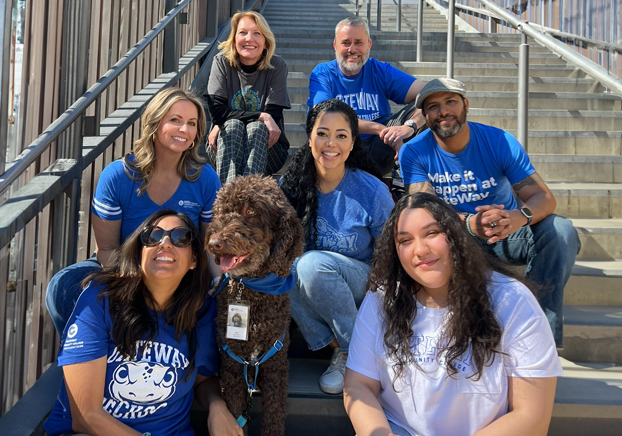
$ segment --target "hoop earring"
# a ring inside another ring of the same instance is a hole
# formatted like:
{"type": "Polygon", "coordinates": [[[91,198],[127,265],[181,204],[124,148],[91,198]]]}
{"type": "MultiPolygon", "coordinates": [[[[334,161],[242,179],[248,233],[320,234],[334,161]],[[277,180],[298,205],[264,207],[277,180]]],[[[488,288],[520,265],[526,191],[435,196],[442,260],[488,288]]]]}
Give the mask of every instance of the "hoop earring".
{"type": "Polygon", "coordinates": [[[155,146],[156,133],[153,133],[151,137],[153,143],[155,146]]]}
{"type": "Polygon", "coordinates": [[[195,145],[195,141],[193,141],[191,145],[188,149],[189,150],[193,149],[195,145]]]}

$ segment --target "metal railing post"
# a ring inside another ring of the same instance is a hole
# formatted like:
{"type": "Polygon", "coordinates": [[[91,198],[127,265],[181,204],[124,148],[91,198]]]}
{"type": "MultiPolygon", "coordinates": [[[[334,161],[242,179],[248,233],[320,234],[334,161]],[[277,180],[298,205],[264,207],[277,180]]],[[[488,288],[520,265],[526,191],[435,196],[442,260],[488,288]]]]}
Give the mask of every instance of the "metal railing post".
{"type": "Polygon", "coordinates": [[[230,10],[230,16],[233,16],[236,12],[241,11],[244,9],[244,0],[233,0],[231,1],[230,10]]]}
{"type": "Polygon", "coordinates": [[[377,31],[381,31],[381,17],[382,15],[381,10],[382,0],[377,0],[377,20],[376,29],[377,31]]]}
{"type": "Polygon", "coordinates": [[[401,31],[402,23],[402,0],[398,0],[397,8],[396,23],[396,29],[398,32],[401,31]]]}
{"type": "Polygon", "coordinates": [[[448,17],[448,23],[447,46],[447,78],[454,78],[454,54],[455,40],[454,42],[455,34],[455,0],[449,0],[448,17]]]}
{"type": "Polygon", "coordinates": [[[518,140],[519,140],[526,152],[528,149],[528,122],[529,88],[529,47],[526,34],[522,33],[521,36],[521,43],[519,49],[519,67],[518,90],[518,109],[517,132],[518,140]]]}
{"type": "Polygon", "coordinates": [[[207,23],[206,36],[210,37],[214,37],[214,38],[218,36],[218,32],[219,26],[218,18],[219,0],[209,0],[208,2],[207,19],[207,23]]]}
{"type": "Polygon", "coordinates": [[[417,41],[416,62],[422,62],[422,56],[423,46],[422,42],[423,28],[423,4],[425,0],[419,0],[418,8],[417,25],[417,41]]]}
{"type": "MultiPolygon", "coordinates": [[[[179,17],[178,16],[164,29],[163,55],[162,60],[162,73],[176,72],[179,68],[180,46],[180,32],[179,17]]],[[[176,0],[166,0],[165,5],[165,14],[167,14],[176,7],[177,2],[176,0]]]]}
{"type": "Polygon", "coordinates": [[[357,18],[358,16],[359,18],[359,0],[356,0],[355,14],[357,18]]]}

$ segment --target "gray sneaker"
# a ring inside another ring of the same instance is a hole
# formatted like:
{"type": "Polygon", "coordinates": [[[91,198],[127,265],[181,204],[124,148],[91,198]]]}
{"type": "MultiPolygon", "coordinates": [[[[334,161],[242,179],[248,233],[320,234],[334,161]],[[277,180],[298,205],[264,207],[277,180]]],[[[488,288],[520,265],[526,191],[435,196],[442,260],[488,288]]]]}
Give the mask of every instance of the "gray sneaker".
{"type": "Polygon", "coordinates": [[[333,353],[330,365],[320,378],[319,382],[321,390],[325,393],[332,394],[338,394],[342,393],[345,373],[346,363],[348,356],[348,352],[341,352],[340,348],[336,348],[333,353]]]}

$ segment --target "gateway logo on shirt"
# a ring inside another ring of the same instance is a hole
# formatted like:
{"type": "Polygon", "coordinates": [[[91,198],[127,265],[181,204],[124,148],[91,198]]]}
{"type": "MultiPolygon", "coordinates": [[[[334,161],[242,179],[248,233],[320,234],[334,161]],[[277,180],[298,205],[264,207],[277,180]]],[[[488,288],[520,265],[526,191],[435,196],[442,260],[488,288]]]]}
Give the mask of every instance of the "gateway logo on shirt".
{"type": "Polygon", "coordinates": [[[325,218],[317,217],[317,229],[318,233],[317,238],[317,246],[321,249],[338,252],[344,254],[355,253],[357,250],[356,244],[358,236],[356,233],[345,234],[331,227],[325,218]]]}
{"type": "Polygon", "coordinates": [[[185,208],[193,208],[200,207],[200,204],[197,203],[192,201],[184,200],[180,200],[178,203],[179,206],[185,208]]]}

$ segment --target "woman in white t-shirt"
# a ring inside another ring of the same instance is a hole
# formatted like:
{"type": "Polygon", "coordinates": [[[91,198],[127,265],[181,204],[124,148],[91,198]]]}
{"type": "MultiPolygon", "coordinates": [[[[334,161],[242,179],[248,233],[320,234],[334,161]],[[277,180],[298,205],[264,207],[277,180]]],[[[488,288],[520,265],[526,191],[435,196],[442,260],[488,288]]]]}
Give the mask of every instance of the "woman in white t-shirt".
{"type": "Polygon", "coordinates": [[[390,216],[377,243],[370,278],[370,290],[359,311],[351,342],[344,387],[345,407],[358,436],[371,435],[546,435],[551,418],[557,377],[563,374],[547,319],[529,289],[516,280],[499,273],[503,268],[487,257],[469,236],[461,219],[443,200],[429,194],[419,193],[401,198],[390,216]]]}

